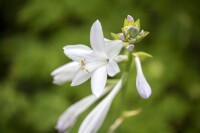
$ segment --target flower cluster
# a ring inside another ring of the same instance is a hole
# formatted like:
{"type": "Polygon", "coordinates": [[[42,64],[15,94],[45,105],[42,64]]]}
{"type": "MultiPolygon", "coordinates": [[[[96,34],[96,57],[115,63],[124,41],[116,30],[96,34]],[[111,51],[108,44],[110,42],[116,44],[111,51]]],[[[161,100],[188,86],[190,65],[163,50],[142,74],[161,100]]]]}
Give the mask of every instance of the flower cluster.
{"type": "Polygon", "coordinates": [[[101,24],[98,20],[94,22],[91,28],[90,35],[90,40],[91,48],[87,46],[82,44],[72,45],[68,45],[63,48],[65,55],[71,59],[72,61],[58,68],[51,73],[53,77],[53,83],[60,85],[66,82],[71,81],[71,86],[76,86],[81,84],[91,78],[91,88],[92,94],[86,97],[74,104],[69,107],[60,117],[56,126],[56,129],[60,132],[68,132],[72,128],[76,121],[79,115],[85,111],[89,107],[99,99],[103,96],[106,95],[104,99],[89,113],[83,121],[79,129],[78,133],[96,133],[102,124],[106,116],[112,102],[115,96],[121,88],[125,87],[127,80],[124,75],[130,70],[131,64],[133,60],[135,61],[137,73],[136,82],[136,87],[139,94],[142,98],[147,99],[151,94],[151,89],[149,85],[144,76],[141,65],[140,57],[144,56],[146,57],[150,57],[150,55],[143,52],[139,52],[133,53],[134,43],[138,42],[148,34],[148,32],[140,31],[140,24],[139,20],[135,21],[132,16],[128,15],[124,22],[124,26],[121,33],[116,34],[112,33],[114,40],[109,40],[104,37],[101,24]],[[119,62],[124,62],[126,67],[123,71],[122,76],[115,84],[106,85],[108,76],[113,77],[121,71],[118,65],[119,62]],[[128,54],[119,54],[124,50],[129,51],[128,54]]]}
{"type": "Polygon", "coordinates": [[[132,45],[139,42],[146,36],[150,33],[149,32],[142,30],[140,32],[140,21],[138,18],[135,22],[132,16],[128,15],[126,19],[124,21],[124,26],[122,28],[122,32],[117,34],[113,33],[111,33],[112,37],[116,40],[122,40],[124,42],[128,42],[125,44],[129,45],[132,44],[132,45]]]}

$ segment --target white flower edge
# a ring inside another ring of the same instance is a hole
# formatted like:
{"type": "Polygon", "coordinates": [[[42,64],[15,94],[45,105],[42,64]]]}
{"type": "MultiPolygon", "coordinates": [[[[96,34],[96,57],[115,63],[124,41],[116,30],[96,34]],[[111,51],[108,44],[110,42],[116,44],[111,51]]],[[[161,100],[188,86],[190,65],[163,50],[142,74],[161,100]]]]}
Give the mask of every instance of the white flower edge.
{"type": "Polygon", "coordinates": [[[146,99],[150,97],[151,93],[152,93],[151,88],[147,81],[146,80],[146,79],[143,73],[140,60],[138,56],[136,56],[135,59],[136,68],[137,72],[136,83],[136,87],[139,94],[142,98],[146,99]]]}
{"type": "Polygon", "coordinates": [[[79,68],[79,64],[76,62],[70,62],[54,70],[51,74],[52,77],[53,75],[53,83],[59,85],[60,85],[66,82],[71,81],[74,77],[75,73],[79,68]]]}
{"type": "Polygon", "coordinates": [[[107,114],[111,104],[115,96],[118,92],[120,89],[122,85],[122,80],[119,80],[118,82],[109,94],[94,108],[86,117],[81,124],[80,128],[79,129],[78,133],[96,133],[101,126],[107,114]]]}
{"type": "Polygon", "coordinates": [[[61,133],[70,131],[70,130],[76,122],[77,119],[80,114],[81,114],[95,102],[101,97],[105,95],[111,88],[111,86],[106,86],[108,87],[105,87],[104,91],[100,97],[96,97],[95,95],[90,95],[84,98],[67,108],[62,114],[59,118],[57,124],[55,128],[60,132],[61,132],[61,133]]]}

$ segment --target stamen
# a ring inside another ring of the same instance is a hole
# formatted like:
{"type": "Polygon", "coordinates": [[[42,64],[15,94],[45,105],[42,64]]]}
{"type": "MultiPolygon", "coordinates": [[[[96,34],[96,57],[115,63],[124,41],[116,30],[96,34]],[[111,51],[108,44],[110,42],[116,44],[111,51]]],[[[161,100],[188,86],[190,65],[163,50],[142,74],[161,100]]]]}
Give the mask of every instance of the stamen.
{"type": "Polygon", "coordinates": [[[82,61],[81,59],[80,65],[80,69],[82,70],[84,70],[89,73],[91,72],[85,68],[85,61],[87,60],[84,59],[82,61]]]}

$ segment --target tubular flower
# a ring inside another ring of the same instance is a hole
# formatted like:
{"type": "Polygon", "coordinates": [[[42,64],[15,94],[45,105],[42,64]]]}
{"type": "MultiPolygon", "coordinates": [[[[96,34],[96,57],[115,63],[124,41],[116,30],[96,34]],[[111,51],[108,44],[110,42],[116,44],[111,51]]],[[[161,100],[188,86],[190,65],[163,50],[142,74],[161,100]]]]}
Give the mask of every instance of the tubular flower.
{"type": "Polygon", "coordinates": [[[86,117],[83,121],[80,127],[78,132],[81,133],[96,133],[101,126],[109,110],[111,104],[115,96],[121,88],[122,84],[122,80],[119,80],[118,82],[109,94],[94,108],[86,117]]]}
{"type": "Polygon", "coordinates": [[[76,121],[80,114],[81,114],[95,102],[101,97],[107,93],[110,89],[110,87],[105,87],[105,88],[101,96],[99,97],[93,96],[95,95],[90,95],[84,98],[72,105],[64,111],[60,117],[59,117],[56,127],[57,130],[62,133],[67,132],[71,129],[76,122],[76,121]]]}
{"type": "Polygon", "coordinates": [[[143,73],[140,60],[138,56],[136,56],[135,59],[136,66],[137,72],[136,83],[136,87],[138,92],[141,97],[145,99],[149,98],[149,95],[150,97],[152,90],[151,92],[151,88],[146,80],[146,79],[143,73]]]}

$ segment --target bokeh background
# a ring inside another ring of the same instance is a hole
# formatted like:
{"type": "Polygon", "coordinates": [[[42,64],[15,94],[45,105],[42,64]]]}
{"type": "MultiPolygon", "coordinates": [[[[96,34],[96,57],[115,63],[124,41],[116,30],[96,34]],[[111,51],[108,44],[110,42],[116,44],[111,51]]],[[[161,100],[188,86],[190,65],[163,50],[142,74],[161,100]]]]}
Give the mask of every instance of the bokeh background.
{"type": "MultiPolygon", "coordinates": [[[[62,49],[65,45],[78,43],[89,44],[89,39],[90,27],[95,20],[99,19],[102,24],[105,37],[110,38],[110,32],[120,32],[125,17],[129,14],[136,18],[140,18],[142,28],[151,33],[140,43],[136,44],[136,49],[148,52],[154,56],[153,58],[146,60],[142,63],[145,75],[152,88],[153,94],[148,100],[144,100],[139,97],[135,87],[135,79],[136,73],[135,69],[131,70],[131,76],[129,81],[126,105],[127,109],[136,109],[141,108],[142,112],[137,116],[126,119],[115,133],[200,133],[200,67],[200,22],[199,1],[191,0],[156,0],[152,1],[148,0],[1,0],[0,3],[0,133],[55,133],[56,131],[54,127],[59,116],[68,106],[91,93],[89,81],[77,87],[70,87],[70,82],[58,87],[52,84],[52,78],[50,74],[54,69],[70,61],[64,54],[62,49]]],[[[118,94],[113,103],[106,119],[99,133],[106,133],[109,127],[119,115],[121,97],[118,94]]],[[[71,131],[75,133],[84,117],[93,108],[89,108],[80,118],[75,126],[71,131]]]]}

